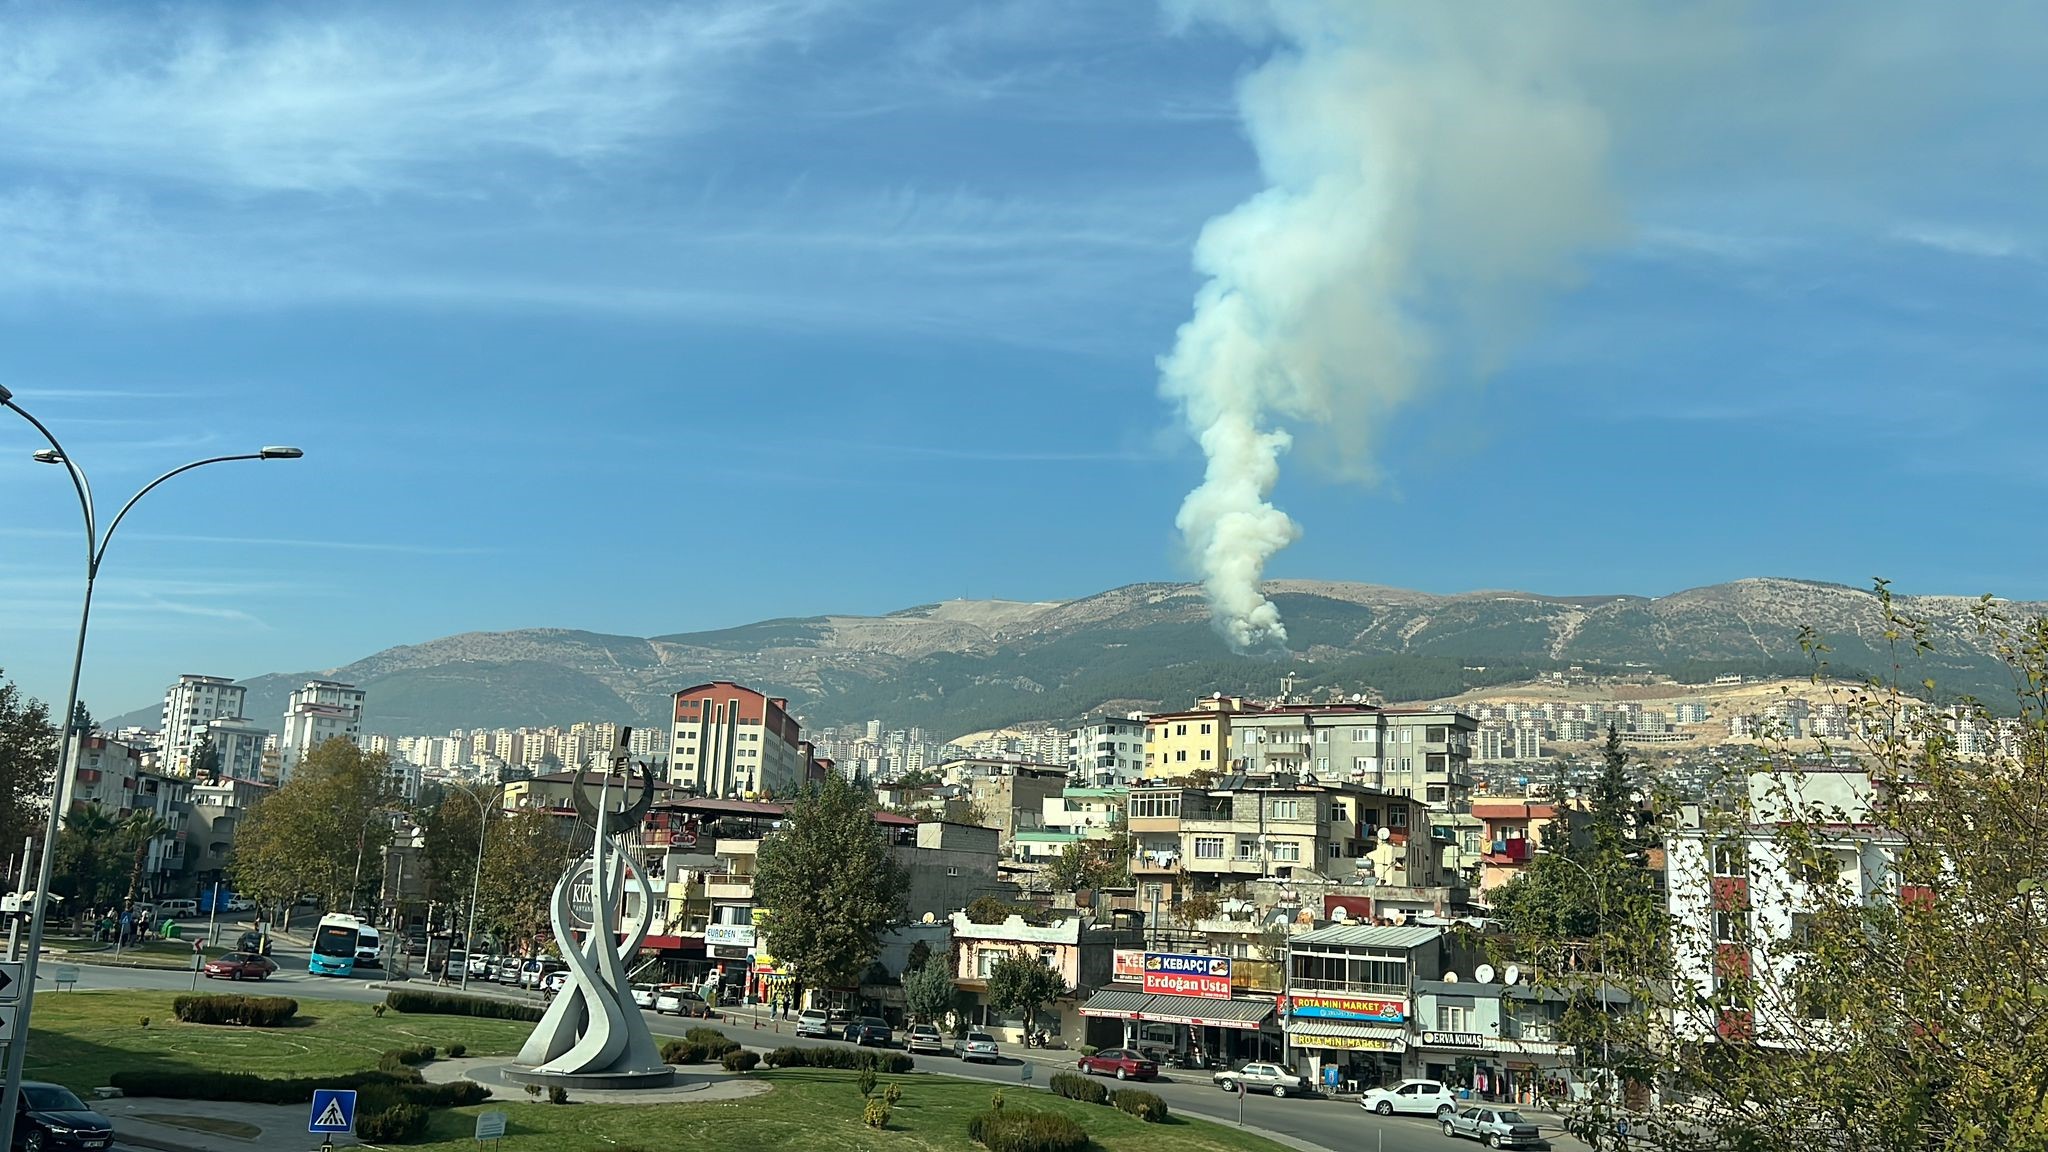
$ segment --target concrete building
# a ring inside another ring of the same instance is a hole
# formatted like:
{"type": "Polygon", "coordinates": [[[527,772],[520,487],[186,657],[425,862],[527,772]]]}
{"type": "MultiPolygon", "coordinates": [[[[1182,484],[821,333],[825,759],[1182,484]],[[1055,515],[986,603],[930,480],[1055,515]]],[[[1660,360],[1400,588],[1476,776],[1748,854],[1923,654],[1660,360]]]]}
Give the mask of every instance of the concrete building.
{"type": "Polygon", "coordinates": [[[1140,713],[1123,718],[1101,716],[1088,718],[1070,733],[1069,763],[1074,783],[1094,787],[1106,787],[1130,783],[1142,776],[1149,723],[1140,713]]]}
{"type": "Polygon", "coordinates": [[[191,754],[213,720],[242,718],[247,689],[226,678],[184,673],[166,692],[163,705],[159,750],[164,771],[189,776],[191,754]]]}
{"type": "Polygon", "coordinates": [[[1340,1079],[1363,1088],[1395,1082],[1404,1077],[1413,1036],[1410,1028],[1415,990],[1420,982],[1441,980],[1447,968],[1443,929],[1436,927],[1339,923],[1290,938],[1288,952],[1286,1041],[1291,1061],[1307,1065],[1304,1071],[1318,1072],[1326,1063],[1340,1066],[1340,1079]]]}
{"type": "Polygon", "coordinates": [[[1192,772],[1203,769],[1219,773],[1224,771],[1229,759],[1232,715],[1248,710],[1244,698],[1215,695],[1198,700],[1193,710],[1151,715],[1146,722],[1146,740],[1142,775],[1145,780],[1166,780],[1183,778],[1192,772]]]}
{"type": "Polygon", "coordinates": [[[967,799],[981,810],[986,825],[999,831],[1001,845],[1006,852],[1018,832],[1039,830],[1047,799],[1060,796],[1069,782],[1065,766],[989,760],[952,761],[941,767],[942,779],[965,787],[967,799]]]}
{"type": "Polygon", "coordinates": [[[1453,811],[1470,798],[1472,737],[1478,726],[1475,718],[1452,709],[1382,709],[1364,705],[1285,705],[1232,716],[1229,749],[1234,769],[1250,774],[1278,772],[1315,777],[1318,781],[1348,780],[1375,791],[1415,796],[1434,808],[1453,811]]]}
{"type": "Polygon", "coordinates": [[[252,781],[261,779],[265,746],[271,733],[247,720],[236,718],[216,718],[208,723],[207,730],[220,778],[252,781]]]}
{"type": "Polygon", "coordinates": [[[1070,992],[1040,1012],[1040,1024],[1076,1048],[1087,1031],[1080,1006],[1114,978],[1116,949],[1142,947],[1143,932],[1099,925],[1090,917],[1077,911],[1047,924],[1032,924],[1013,914],[1000,924],[978,924],[961,911],[950,916],[956,957],[955,984],[967,1001],[964,1016],[969,1024],[986,1029],[1003,1042],[1022,1043],[1024,1020],[1007,1016],[985,1002],[989,976],[1005,958],[1020,955],[1032,957],[1062,975],[1070,992]]]}
{"type": "Polygon", "coordinates": [[[365,693],[355,686],[335,681],[312,680],[293,692],[290,697],[281,741],[280,781],[288,781],[298,762],[315,748],[331,739],[344,739],[359,745],[361,741],[361,719],[365,693]]]}
{"type": "Polygon", "coordinates": [[[730,681],[715,681],[675,693],[669,776],[672,784],[700,795],[731,798],[790,794],[808,777],[810,757],[805,750],[798,721],[788,713],[786,699],[770,697],[730,681]]]}

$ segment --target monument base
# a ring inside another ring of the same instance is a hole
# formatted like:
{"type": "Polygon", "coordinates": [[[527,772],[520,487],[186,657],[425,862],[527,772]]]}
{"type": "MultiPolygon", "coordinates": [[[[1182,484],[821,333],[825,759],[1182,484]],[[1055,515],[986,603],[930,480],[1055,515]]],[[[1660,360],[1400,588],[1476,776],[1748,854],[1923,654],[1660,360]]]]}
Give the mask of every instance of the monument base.
{"type": "Polygon", "coordinates": [[[654,1070],[587,1073],[564,1073],[546,1072],[514,1065],[506,1065],[495,1070],[506,1082],[519,1085],[561,1086],[567,1089],[580,1089],[592,1091],[608,1091],[665,1088],[674,1085],[677,1074],[675,1068],[665,1066],[654,1070]]]}

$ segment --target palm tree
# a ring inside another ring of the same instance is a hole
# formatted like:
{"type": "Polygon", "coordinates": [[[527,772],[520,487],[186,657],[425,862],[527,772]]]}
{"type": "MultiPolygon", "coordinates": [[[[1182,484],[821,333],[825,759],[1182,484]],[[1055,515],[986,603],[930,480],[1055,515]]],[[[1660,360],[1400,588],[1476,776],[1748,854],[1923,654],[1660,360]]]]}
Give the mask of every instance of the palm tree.
{"type": "Polygon", "coordinates": [[[75,901],[74,914],[83,915],[103,907],[117,896],[115,868],[118,859],[109,849],[116,847],[122,824],[96,805],[86,804],[76,808],[65,819],[58,846],[58,861],[71,890],[69,894],[75,901]]]}
{"type": "Polygon", "coordinates": [[[134,854],[128,894],[131,901],[140,899],[149,846],[155,839],[173,830],[168,821],[155,813],[137,810],[120,822],[119,830],[134,854]]]}

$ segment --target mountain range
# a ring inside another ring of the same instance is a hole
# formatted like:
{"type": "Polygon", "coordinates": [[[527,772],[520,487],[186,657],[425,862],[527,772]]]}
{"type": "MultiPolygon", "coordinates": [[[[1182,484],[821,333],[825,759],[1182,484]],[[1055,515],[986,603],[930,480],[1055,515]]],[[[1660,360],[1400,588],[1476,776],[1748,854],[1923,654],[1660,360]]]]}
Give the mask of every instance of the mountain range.
{"type": "MultiPolygon", "coordinates": [[[[1841,675],[1888,673],[1894,666],[1878,597],[1868,590],[1791,579],[1747,579],[1659,596],[1546,596],[1501,590],[1441,595],[1354,583],[1283,579],[1267,586],[1287,623],[1292,651],[1244,655],[1231,652],[1212,629],[1197,585],[1139,583],[1068,602],[959,600],[908,608],[885,615],[782,618],[714,631],[635,637],[550,628],[462,634],[381,651],[341,667],[248,678],[247,716],[279,726],[291,689],[317,675],[366,688],[364,730],[398,735],[595,720],[665,724],[670,693],[710,679],[733,679],[788,700],[810,728],[881,718],[892,727],[923,726],[938,738],[1018,722],[1070,720],[1092,711],[1185,706],[1197,695],[1217,691],[1270,697],[1290,673],[1301,693],[1354,695],[1393,701],[1436,699],[1574,664],[1593,670],[1652,669],[1692,681],[1730,673],[1800,675],[1813,669],[1800,644],[1803,627],[1828,644],[1830,670],[1841,675]]],[[[2006,682],[1994,654],[1970,624],[1974,597],[1898,597],[1899,608],[1932,622],[1935,650],[1902,662],[1906,684],[1933,677],[1944,694],[1989,691],[2006,682]]],[[[155,726],[153,706],[111,721],[155,726]]],[[[2048,605],[2018,604],[2014,612],[2039,615],[2048,605]]]]}

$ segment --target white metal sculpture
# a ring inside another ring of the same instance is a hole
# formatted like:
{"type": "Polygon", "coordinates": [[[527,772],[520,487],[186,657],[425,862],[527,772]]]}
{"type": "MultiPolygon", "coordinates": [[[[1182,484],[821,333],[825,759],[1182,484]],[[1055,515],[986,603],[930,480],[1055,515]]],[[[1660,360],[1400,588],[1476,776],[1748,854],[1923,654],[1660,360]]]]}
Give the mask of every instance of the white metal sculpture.
{"type": "Polygon", "coordinates": [[[521,1050],[517,1061],[536,1075],[616,1079],[624,1082],[643,1077],[664,1080],[671,1074],[631,996],[626,967],[648,935],[655,903],[654,890],[643,869],[620,844],[611,830],[635,828],[653,800],[653,780],[645,765],[639,765],[638,797],[632,797],[634,769],[626,746],[631,729],[621,728],[593,806],[578,769],[573,775],[572,792],[578,813],[577,835],[587,823],[593,833],[589,857],[570,865],[553,889],[550,920],[570,976],[521,1050]],[[610,811],[615,795],[622,805],[617,812],[610,811]]]}

